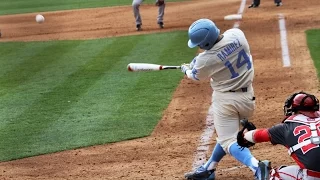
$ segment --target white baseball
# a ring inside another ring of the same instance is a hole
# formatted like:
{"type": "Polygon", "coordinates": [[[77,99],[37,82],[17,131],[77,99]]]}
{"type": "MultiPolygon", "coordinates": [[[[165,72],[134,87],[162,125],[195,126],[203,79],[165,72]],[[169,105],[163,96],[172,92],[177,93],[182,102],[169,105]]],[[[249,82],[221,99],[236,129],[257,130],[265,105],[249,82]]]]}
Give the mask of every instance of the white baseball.
{"type": "Polygon", "coordinates": [[[36,22],[39,23],[43,23],[45,19],[43,15],[39,14],[37,15],[36,16],[36,22]]]}

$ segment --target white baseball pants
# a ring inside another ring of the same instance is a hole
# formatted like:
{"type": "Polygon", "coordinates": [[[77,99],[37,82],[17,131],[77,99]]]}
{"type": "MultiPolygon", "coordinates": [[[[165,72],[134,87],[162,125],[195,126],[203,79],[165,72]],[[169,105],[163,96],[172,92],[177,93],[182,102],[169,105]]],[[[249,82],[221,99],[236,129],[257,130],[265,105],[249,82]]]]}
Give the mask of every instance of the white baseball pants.
{"type": "Polygon", "coordinates": [[[214,91],[212,97],[212,102],[211,109],[213,113],[214,125],[216,131],[217,137],[217,142],[221,145],[225,152],[228,152],[229,146],[230,145],[237,141],[237,134],[239,130],[240,124],[240,120],[246,118],[248,119],[252,117],[255,107],[254,93],[251,85],[246,92],[222,92],[214,91]]]}

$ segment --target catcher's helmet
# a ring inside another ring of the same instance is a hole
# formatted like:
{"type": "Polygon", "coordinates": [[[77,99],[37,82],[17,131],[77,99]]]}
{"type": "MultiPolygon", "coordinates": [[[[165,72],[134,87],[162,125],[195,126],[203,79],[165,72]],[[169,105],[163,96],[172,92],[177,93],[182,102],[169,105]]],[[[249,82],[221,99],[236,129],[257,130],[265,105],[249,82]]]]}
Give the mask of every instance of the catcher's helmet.
{"type": "Polygon", "coordinates": [[[215,23],[208,19],[200,19],[196,21],[189,27],[188,34],[189,38],[188,45],[190,48],[195,48],[193,47],[199,46],[201,49],[208,50],[212,48],[218,38],[219,34],[220,34],[220,30],[216,27],[215,23]]]}
{"type": "MultiPolygon", "coordinates": [[[[295,93],[288,98],[285,102],[284,109],[284,113],[287,117],[288,116],[292,115],[292,113],[296,113],[297,111],[310,112],[314,112],[319,110],[319,100],[313,95],[303,92],[297,92],[299,93],[295,93]]],[[[312,114],[308,113],[308,115],[314,116],[312,114]]]]}

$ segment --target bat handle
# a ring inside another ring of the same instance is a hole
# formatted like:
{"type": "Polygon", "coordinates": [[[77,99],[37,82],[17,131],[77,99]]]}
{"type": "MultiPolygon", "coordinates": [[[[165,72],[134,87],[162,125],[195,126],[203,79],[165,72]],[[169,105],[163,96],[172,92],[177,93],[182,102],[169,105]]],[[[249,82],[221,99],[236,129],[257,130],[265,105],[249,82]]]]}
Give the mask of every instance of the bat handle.
{"type": "Polygon", "coordinates": [[[167,69],[181,69],[181,66],[160,66],[160,70],[167,69]]]}

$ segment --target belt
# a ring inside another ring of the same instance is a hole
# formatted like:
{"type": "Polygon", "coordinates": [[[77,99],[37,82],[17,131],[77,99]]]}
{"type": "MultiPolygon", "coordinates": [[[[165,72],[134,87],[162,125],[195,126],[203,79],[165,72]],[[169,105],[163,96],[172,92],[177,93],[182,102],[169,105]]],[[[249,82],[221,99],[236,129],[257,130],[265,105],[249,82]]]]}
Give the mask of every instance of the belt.
{"type": "Polygon", "coordinates": [[[247,92],[248,90],[248,88],[246,87],[244,88],[243,88],[236,90],[229,90],[229,92],[247,92]]]}
{"type": "Polygon", "coordinates": [[[308,176],[316,177],[320,178],[320,172],[312,171],[307,169],[306,173],[307,173],[308,176]]]}

